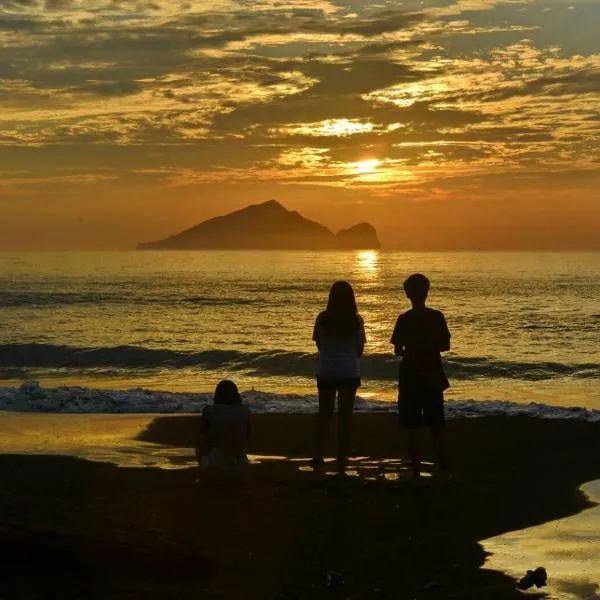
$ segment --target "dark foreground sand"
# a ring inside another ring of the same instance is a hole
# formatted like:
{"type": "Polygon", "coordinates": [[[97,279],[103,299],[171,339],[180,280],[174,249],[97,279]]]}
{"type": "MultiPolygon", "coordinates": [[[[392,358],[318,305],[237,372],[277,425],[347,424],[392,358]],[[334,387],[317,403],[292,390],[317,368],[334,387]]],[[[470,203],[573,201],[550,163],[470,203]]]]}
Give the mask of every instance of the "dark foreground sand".
{"type": "MultiPolygon", "coordinates": [[[[486,557],[477,542],[505,532],[573,514],[590,505],[578,488],[585,481],[600,478],[600,424],[509,417],[454,421],[448,425],[455,471],[461,482],[414,487],[387,481],[384,476],[400,465],[397,461],[381,470],[364,458],[354,462],[358,475],[341,479],[300,470],[295,460],[266,461],[254,468],[249,482],[197,483],[198,470],[129,469],[67,457],[0,455],[0,598],[45,598],[244,599],[257,600],[330,598],[349,599],[509,599],[523,597],[509,577],[480,568],[486,557]],[[328,589],[325,572],[338,572],[345,582],[328,589]]],[[[304,458],[310,455],[311,416],[262,415],[255,417],[255,436],[252,453],[304,458]]],[[[398,434],[392,414],[357,415],[354,432],[356,456],[398,458],[398,434]]],[[[197,422],[193,417],[158,417],[138,439],[181,447],[192,446],[197,422]]]]}

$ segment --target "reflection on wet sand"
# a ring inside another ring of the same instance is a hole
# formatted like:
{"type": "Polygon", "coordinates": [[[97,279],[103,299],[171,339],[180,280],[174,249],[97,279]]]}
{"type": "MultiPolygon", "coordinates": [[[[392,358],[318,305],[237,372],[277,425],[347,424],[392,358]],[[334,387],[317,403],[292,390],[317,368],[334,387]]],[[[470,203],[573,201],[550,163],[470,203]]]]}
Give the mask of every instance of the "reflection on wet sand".
{"type": "MultiPolygon", "coordinates": [[[[249,455],[251,464],[266,468],[270,466],[275,468],[285,466],[304,474],[313,472],[316,478],[320,478],[324,481],[333,477],[341,477],[350,481],[354,480],[362,482],[366,485],[379,483],[383,484],[398,483],[413,483],[408,461],[399,458],[387,459],[356,456],[348,459],[347,469],[342,473],[338,470],[335,459],[326,460],[322,468],[316,471],[309,465],[309,461],[304,458],[295,458],[279,456],[249,455]]],[[[424,470],[422,476],[423,484],[432,479],[433,463],[423,462],[424,470]]]]}
{"type": "MultiPolygon", "coordinates": [[[[544,589],[549,599],[566,600],[591,600],[600,599],[600,507],[596,506],[573,516],[526,529],[507,533],[487,540],[483,543],[485,550],[491,553],[486,563],[487,568],[503,571],[516,578],[521,577],[529,569],[544,566],[549,574],[548,587],[544,589]]],[[[584,485],[582,489],[593,502],[600,503],[600,479],[584,485]]]]}
{"type": "Polygon", "coordinates": [[[96,414],[86,415],[74,414],[16,413],[2,412],[0,416],[0,454],[60,455],[77,457],[96,462],[110,463],[120,467],[156,467],[166,469],[188,468],[197,464],[193,450],[189,447],[176,448],[172,445],[136,439],[140,431],[144,431],[154,421],[155,415],[121,414],[96,414]]]}

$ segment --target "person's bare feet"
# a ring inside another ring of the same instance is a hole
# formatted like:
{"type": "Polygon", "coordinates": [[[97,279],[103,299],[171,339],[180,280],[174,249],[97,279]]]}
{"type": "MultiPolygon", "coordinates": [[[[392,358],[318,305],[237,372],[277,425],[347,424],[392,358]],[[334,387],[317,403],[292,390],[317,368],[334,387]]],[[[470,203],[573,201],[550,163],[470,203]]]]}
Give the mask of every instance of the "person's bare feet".
{"type": "Polygon", "coordinates": [[[308,465],[312,467],[314,471],[318,471],[322,469],[324,466],[324,459],[321,457],[316,456],[312,458],[311,458],[308,465]]]}

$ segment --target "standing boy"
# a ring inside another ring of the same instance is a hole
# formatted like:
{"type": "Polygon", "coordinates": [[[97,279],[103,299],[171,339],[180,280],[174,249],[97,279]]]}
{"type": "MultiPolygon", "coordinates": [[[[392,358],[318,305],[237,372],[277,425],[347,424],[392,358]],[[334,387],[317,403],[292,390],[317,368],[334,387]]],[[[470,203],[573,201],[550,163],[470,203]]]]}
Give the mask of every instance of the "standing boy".
{"type": "Polygon", "coordinates": [[[410,276],[403,285],[406,295],[412,304],[412,308],[398,317],[391,339],[395,354],[402,357],[399,370],[398,395],[399,425],[408,432],[408,450],[413,477],[418,479],[421,474],[421,447],[422,427],[426,426],[430,431],[433,448],[439,474],[446,478],[450,472],[446,453],[444,403],[443,392],[450,386],[443,369],[440,352],[450,350],[450,334],[443,313],[425,306],[429,288],[429,280],[424,275],[416,273],[410,276]]]}

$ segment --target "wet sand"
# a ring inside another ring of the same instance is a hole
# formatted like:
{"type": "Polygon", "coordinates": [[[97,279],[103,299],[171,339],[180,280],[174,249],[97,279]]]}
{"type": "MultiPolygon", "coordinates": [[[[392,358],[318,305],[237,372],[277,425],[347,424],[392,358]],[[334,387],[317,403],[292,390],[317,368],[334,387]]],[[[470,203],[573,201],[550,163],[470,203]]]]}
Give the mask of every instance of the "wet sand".
{"type": "MultiPolygon", "coordinates": [[[[259,459],[247,481],[197,483],[198,469],[123,468],[115,464],[57,455],[0,455],[2,484],[0,598],[185,598],[254,599],[369,598],[501,599],[522,598],[512,577],[483,568],[486,556],[479,541],[575,514],[593,505],[579,488],[585,482],[600,478],[600,423],[522,418],[490,418],[452,421],[447,429],[458,483],[440,484],[431,479],[418,488],[393,478],[405,468],[394,417],[388,414],[357,414],[354,425],[355,458],[348,477],[316,476],[301,466],[310,453],[311,415],[256,415],[252,453],[259,456],[282,456],[286,459],[259,459]],[[327,587],[327,571],[339,573],[344,582],[327,587]]],[[[157,449],[188,459],[195,435],[197,416],[168,416],[145,420],[145,428],[129,441],[128,452],[157,449]]],[[[523,572],[538,565],[523,564],[523,572]]]]}

